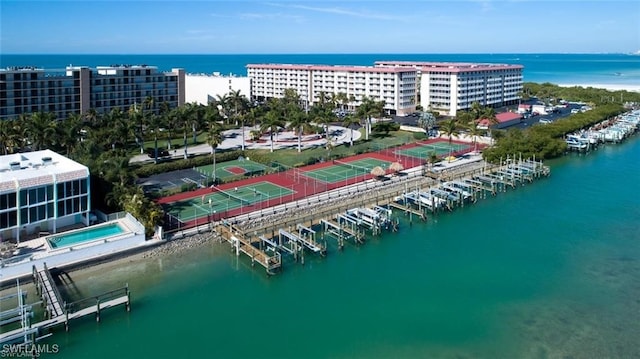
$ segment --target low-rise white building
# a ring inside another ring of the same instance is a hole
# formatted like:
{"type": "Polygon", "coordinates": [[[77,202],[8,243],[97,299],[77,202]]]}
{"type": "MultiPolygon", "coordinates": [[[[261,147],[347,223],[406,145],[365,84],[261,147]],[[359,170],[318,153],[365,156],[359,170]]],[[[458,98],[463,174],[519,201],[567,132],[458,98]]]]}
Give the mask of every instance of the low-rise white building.
{"type": "Polygon", "coordinates": [[[89,213],[91,209],[89,171],[87,167],[50,150],[13,154],[0,156],[0,238],[9,239],[15,238],[19,244],[21,237],[42,232],[56,233],[58,228],[81,223],[89,225],[89,213]]]}
{"type": "Polygon", "coordinates": [[[185,78],[186,88],[185,95],[186,103],[196,103],[206,105],[211,101],[235,91],[239,91],[240,94],[250,98],[251,94],[250,85],[251,82],[249,77],[241,77],[232,75],[224,76],[218,73],[214,73],[210,75],[206,74],[187,74],[185,78]]]}
{"type": "Polygon", "coordinates": [[[261,100],[283,97],[285,89],[292,89],[296,90],[302,101],[310,105],[318,102],[320,93],[324,93],[328,95],[342,93],[353,100],[347,104],[358,108],[364,96],[385,103],[384,109],[390,114],[407,114],[415,111],[416,103],[416,75],[417,71],[413,68],[360,66],[299,65],[293,64],[247,64],[248,75],[251,80],[251,95],[253,99],[261,100]]]}

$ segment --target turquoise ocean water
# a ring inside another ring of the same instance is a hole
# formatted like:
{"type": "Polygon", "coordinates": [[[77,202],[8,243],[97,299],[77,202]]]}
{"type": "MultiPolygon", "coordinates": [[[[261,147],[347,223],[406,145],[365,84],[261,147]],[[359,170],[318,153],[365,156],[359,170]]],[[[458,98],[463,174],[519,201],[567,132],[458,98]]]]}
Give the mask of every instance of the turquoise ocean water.
{"type": "MultiPolygon", "coordinates": [[[[121,307],[104,313],[98,325],[92,318],[72,323],[70,332],[58,331],[47,341],[60,345],[60,353],[49,357],[78,358],[560,358],[640,358],[640,254],[640,135],[619,145],[603,147],[587,155],[572,155],[551,162],[552,176],[426,222],[402,225],[400,232],[386,234],[359,247],[347,246],[342,253],[330,248],[327,258],[306,257],[306,265],[288,264],[278,276],[268,277],[260,267],[252,268],[247,260],[233,256],[228,245],[212,244],[174,256],[140,260],[111,267],[70,273],[76,284],[62,290],[75,296],[92,295],[128,282],[132,292],[132,312],[127,315],[121,307]]],[[[566,61],[568,55],[549,55],[547,63],[556,63],[525,75],[525,80],[560,82],[581,75],[566,61]]],[[[601,55],[584,73],[624,73],[630,63],[604,60],[627,55],[601,55]]],[[[440,55],[442,60],[506,62],[506,55],[440,55]]],[[[199,65],[171,60],[169,67],[181,66],[192,72],[228,71],[205,60],[199,65]]],[[[248,62],[294,62],[299,57],[262,55],[248,62]]],[[[329,55],[301,55],[301,60],[334,56],[330,63],[355,63],[349,56],[329,55]]],[[[515,61],[535,70],[534,55],[514,55],[515,61]]],[[[78,64],[139,63],[143,61],[109,60],[76,62],[78,64]]],[[[369,63],[382,58],[404,59],[399,56],[353,55],[369,63]]],[[[49,56],[35,56],[29,64],[44,66],[49,56]]],[[[144,63],[160,65],[163,60],[154,56],[144,63]]],[[[243,67],[233,63],[228,70],[239,74],[243,67]]],[[[428,59],[420,57],[406,55],[406,59],[428,59]]],[[[636,62],[638,57],[623,57],[636,62]]]]}
{"type": "Polygon", "coordinates": [[[91,319],[73,323],[70,333],[58,332],[50,340],[60,345],[65,358],[189,358],[194,357],[237,358],[640,358],[637,340],[640,335],[640,200],[637,190],[640,179],[640,136],[635,137],[622,144],[604,147],[584,156],[569,156],[549,163],[552,167],[551,177],[483,201],[450,214],[443,214],[426,223],[403,224],[401,231],[371,240],[359,247],[347,246],[342,253],[331,249],[326,259],[308,256],[305,265],[290,264],[276,277],[268,277],[261,268],[251,268],[247,260],[233,256],[228,245],[213,244],[178,256],[134,262],[113,269],[72,273],[77,290],[85,294],[129,282],[133,293],[133,311],[126,315],[121,307],[105,315],[99,325],[91,319]]]}
{"type": "Polygon", "coordinates": [[[70,65],[79,66],[93,66],[117,64],[144,64],[156,66],[161,70],[168,71],[175,67],[182,67],[189,73],[207,73],[218,72],[222,74],[234,74],[246,77],[246,65],[252,63],[292,63],[317,64],[371,65],[378,60],[477,62],[520,64],[524,65],[524,80],[532,82],[548,82],[564,84],[627,84],[636,85],[640,83],[640,56],[624,54],[300,54],[222,55],[62,55],[14,55],[0,54],[0,67],[13,66],[36,66],[57,69],[70,65]]]}

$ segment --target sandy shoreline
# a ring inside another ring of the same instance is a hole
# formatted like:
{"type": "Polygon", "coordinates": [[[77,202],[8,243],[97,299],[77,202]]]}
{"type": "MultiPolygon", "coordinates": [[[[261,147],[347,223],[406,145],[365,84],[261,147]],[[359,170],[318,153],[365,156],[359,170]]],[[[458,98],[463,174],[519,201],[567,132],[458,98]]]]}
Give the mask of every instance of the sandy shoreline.
{"type": "Polygon", "coordinates": [[[558,86],[563,87],[579,87],[588,88],[588,87],[605,89],[611,91],[618,91],[623,90],[633,92],[640,92],[640,85],[628,84],[558,84],[558,86]]]}

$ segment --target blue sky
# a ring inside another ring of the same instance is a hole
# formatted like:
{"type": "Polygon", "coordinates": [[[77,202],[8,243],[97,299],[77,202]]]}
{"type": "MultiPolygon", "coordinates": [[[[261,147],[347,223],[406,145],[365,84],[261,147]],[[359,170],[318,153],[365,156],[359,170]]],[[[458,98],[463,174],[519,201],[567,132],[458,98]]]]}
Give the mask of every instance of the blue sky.
{"type": "Polygon", "coordinates": [[[226,1],[209,0],[195,1],[58,1],[0,0],[0,52],[7,54],[64,53],[109,54],[165,54],[324,53],[569,53],[632,52],[640,51],[640,1],[535,1],[531,0],[377,1],[309,1],[305,0],[257,1],[246,0],[226,1]]]}

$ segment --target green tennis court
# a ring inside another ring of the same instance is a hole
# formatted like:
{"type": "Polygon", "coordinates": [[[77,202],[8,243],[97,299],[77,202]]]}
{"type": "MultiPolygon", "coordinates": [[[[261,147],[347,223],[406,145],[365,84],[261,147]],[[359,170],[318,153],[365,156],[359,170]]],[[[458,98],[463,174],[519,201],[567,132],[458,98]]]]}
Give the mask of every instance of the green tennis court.
{"type": "Polygon", "coordinates": [[[290,189],[276,185],[270,182],[264,181],[248,185],[222,190],[216,187],[212,188],[212,192],[202,196],[167,204],[165,204],[165,211],[183,222],[217,213],[220,213],[244,207],[250,207],[257,203],[289,195],[295,192],[290,189]]]}
{"type": "Polygon", "coordinates": [[[398,154],[417,158],[424,159],[432,155],[441,156],[447,155],[450,153],[454,153],[466,150],[472,147],[465,144],[442,142],[437,142],[435,143],[426,144],[422,143],[416,143],[416,146],[408,148],[399,149],[395,151],[398,154]]]}
{"type": "MultiPolygon", "coordinates": [[[[222,162],[216,164],[216,178],[226,181],[235,177],[249,176],[256,174],[264,174],[267,167],[259,163],[242,158],[235,160],[222,162]]],[[[196,167],[196,171],[210,178],[213,178],[213,164],[196,167]]]]}
{"type": "Polygon", "coordinates": [[[380,167],[386,171],[391,163],[390,162],[374,158],[366,158],[348,162],[338,161],[334,161],[332,166],[324,167],[317,169],[304,171],[300,171],[301,174],[308,177],[328,183],[335,183],[359,176],[370,174],[374,167],[380,167]]]}

